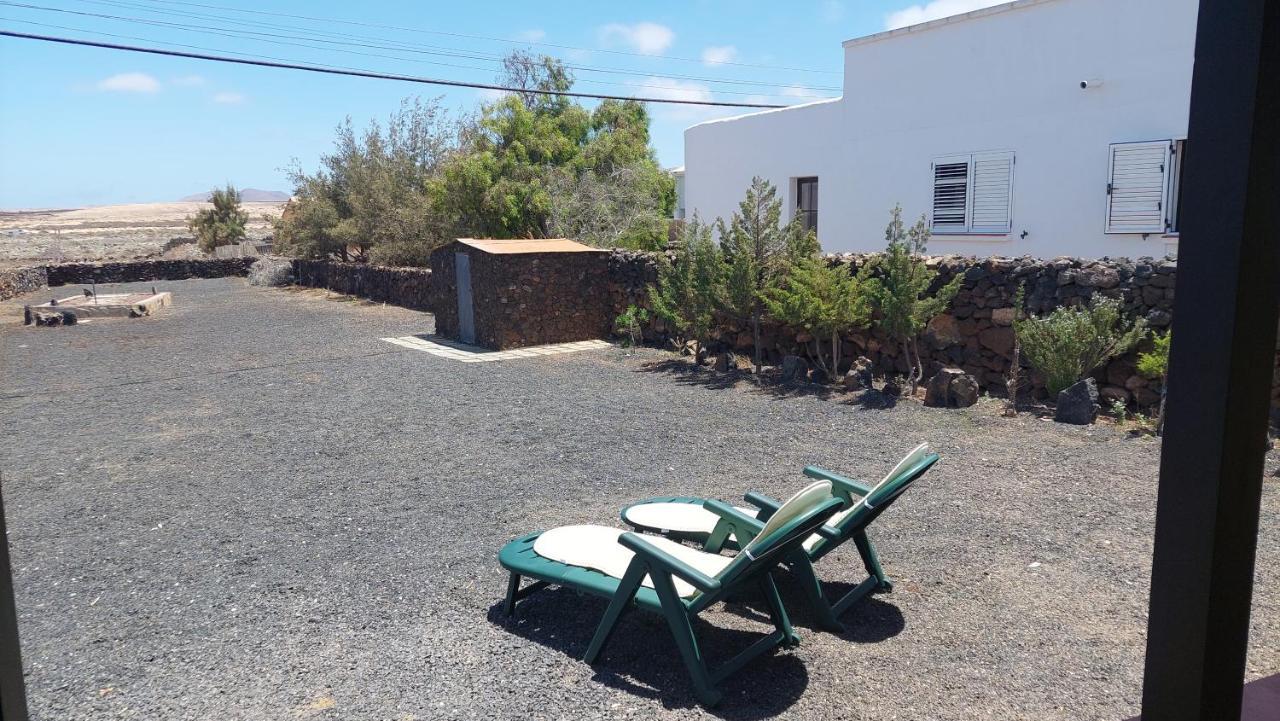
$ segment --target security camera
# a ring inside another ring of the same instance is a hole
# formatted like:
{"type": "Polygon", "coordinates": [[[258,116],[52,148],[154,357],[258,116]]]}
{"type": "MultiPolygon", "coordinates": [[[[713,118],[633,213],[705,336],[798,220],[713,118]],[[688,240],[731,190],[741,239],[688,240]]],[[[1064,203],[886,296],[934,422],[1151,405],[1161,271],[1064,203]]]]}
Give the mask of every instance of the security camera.
{"type": "Polygon", "coordinates": [[[1079,85],[1080,89],[1085,90],[1095,88],[1102,86],[1104,80],[1098,79],[1089,79],[1080,81],[1079,85]]]}

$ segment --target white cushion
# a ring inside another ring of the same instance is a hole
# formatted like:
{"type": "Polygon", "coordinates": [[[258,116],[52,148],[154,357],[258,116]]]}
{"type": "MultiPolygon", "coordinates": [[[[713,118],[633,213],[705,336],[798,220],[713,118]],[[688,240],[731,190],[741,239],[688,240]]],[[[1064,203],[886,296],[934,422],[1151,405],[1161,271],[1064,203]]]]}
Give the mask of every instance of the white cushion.
{"type": "MultiPolygon", "coordinates": [[[[869,493],[846,508],[835,514],[827,521],[826,525],[835,527],[849,517],[863,506],[868,498],[888,482],[896,478],[902,473],[924,459],[930,452],[930,445],[926,442],[919,445],[911,451],[873,487],[869,493]]],[[[817,534],[813,534],[802,544],[807,551],[811,551],[823,537],[817,534]]]]}
{"type": "MultiPolygon", "coordinates": [[[[593,569],[615,578],[622,579],[634,555],[633,551],[618,542],[620,535],[626,531],[616,528],[594,525],[575,525],[556,528],[545,532],[536,539],[532,550],[540,556],[569,565],[593,569]]],[[[731,562],[733,558],[700,551],[668,539],[654,536],[643,536],[645,541],[709,576],[715,577],[731,562]]],[[[699,590],[675,576],[674,585],[677,592],[683,598],[693,597],[699,590]]],[[[651,580],[647,575],[642,582],[644,586],[654,588],[651,580]]]]}
{"type": "Polygon", "coordinates": [[[832,483],[824,480],[812,483],[789,498],[766,522],[760,532],[742,551],[750,556],[753,550],[759,546],[763,540],[790,522],[809,512],[831,497],[832,483]]]}
{"type": "MultiPolygon", "coordinates": [[[[700,503],[662,502],[636,504],[626,509],[623,514],[625,520],[640,527],[667,532],[710,534],[719,520],[719,516],[707,510],[700,503]]],[[[739,511],[752,518],[756,517],[757,513],[755,509],[735,507],[739,511]]]]}

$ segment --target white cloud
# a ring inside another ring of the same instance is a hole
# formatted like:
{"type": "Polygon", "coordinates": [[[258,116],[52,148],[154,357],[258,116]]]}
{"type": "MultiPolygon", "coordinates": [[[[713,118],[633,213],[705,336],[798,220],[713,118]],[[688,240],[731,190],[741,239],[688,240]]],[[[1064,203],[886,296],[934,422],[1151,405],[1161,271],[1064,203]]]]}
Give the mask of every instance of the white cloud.
{"type": "Polygon", "coordinates": [[[895,29],[955,15],[962,14],[1007,2],[1007,0],[933,0],[925,4],[914,5],[886,15],[886,29],[895,29]]]}
{"type": "Polygon", "coordinates": [[[812,89],[796,86],[785,86],[780,89],[780,94],[787,97],[807,99],[816,99],[825,98],[830,96],[812,89]]]}
{"type": "Polygon", "coordinates": [[[179,77],[172,81],[172,85],[183,87],[194,87],[203,86],[206,82],[204,77],[197,75],[189,75],[185,76],[179,77]]]}
{"type": "Polygon", "coordinates": [[[672,78],[652,76],[644,79],[641,83],[644,87],[640,88],[646,96],[664,99],[706,102],[713,99],[712,92],[707,85],[693,81],[685,81],[672,78]]]}
{"type": "Polygon", "coordinates": [[[97,89],[104,91],[144,93],[155,93],[159,91],[161,86],[158,80],[151,76],[143,73],[131,72],[111,76],[97,83],[97,89]]]}
{"type": "Polygon", "coordinates": [[[219,104],[224,104],[228,105],[243,104],[246,100],[245,96],[236,92],[225,91],[216,93],[212,97],[212,102],[219,104]]]}
{"type": "Polygon", "coordinates": [[[476,93],[480,100],[484,102],[491,102],[499,100],[511,94],[505,91],[489,88],[478,88],[476,93]]]}
{"type": "Polygon", "coordinates": [[[718,65],[734,61],[737,57],[737,49],[733,46],[709,46],[704,48],[701,54],[702,62],[707,65],[718,65]]]}
{"type": "Polygon", "coordinates": [[[844,3],[839,0],[826,0],[821,4],[820,14],[823,20],[827,22],[835,22],[840,20],[844,17],[845,11],[844,3]]]}
{"type": "Polygon", "coordinates": [[[541,29],[527,29],[516,34],[515,39],[522,42],[531,43],[538,43],[545,39],[546,35],[545,31],[541,29]]]}
{"type": "Polygon", "coordinates": [[[608,24],[599,29],[600,42],[607,47],[622,45],[640,53],[652,55],[660,54],[670,48],[674,41],[675,33],[666,26],[650,22],[641,22],[631,25],[616,23],[608,24]]]}

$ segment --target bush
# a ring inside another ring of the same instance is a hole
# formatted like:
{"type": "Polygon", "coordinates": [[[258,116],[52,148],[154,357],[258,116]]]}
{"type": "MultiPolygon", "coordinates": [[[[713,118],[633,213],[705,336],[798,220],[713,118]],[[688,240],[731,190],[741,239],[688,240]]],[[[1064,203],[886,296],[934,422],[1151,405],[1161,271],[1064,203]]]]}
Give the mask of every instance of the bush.
{"type": "Polygon", "coordinates": [[[212,209],[201,209],[196,215],[187,219],[189,229],[196,236],[200,249],[210,253],[216,247],[232,244],[244,239],[248,214],[240,208],[241,198],[239,193],[232,185],[227,185],[225,189],[214,189],[211,194],[212,209]]]}
{"type": "Polygon", "coordinates": [[[1045,376],[1048,392],[1054,397],[1108,360],[1133,348],[1147,333],[1146,321],[1142,319],[1126,320],[1122,318],[1121,303],[1117,300],[1098,297],[1085,308],[1058,308],[1047,316],[1015,320],[1014,327],[1019,343],[1031,364],[1045,376]]]}
{"type": "Polygon", "coordinates": [[[615,318],[615,330],[624,336],[624,347],[634,347],[638,345],[642,337],[644,324],[648,322],[649,316],[647,311],[632,304],[622,313],[615,318]]]}
{"type": "Polygon", "coordinates": [[[268,256],[264,256],[255,261],[249,269],[248,280],[251,285],[274,287],[286,286],[293,283],[293,268],[291,260],[284,258],[268,256]]]}

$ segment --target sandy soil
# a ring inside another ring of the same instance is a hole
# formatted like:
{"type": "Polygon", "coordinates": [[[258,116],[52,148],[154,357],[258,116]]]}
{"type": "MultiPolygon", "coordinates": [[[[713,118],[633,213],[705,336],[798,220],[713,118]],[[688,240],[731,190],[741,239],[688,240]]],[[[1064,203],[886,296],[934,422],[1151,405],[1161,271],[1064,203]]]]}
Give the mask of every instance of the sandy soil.
{"type": "MultiPolygon", "coordinates": [[[[27,261],[116,260],[161,255],[166,243],[173,239],[190,237],[185,219],[210,204],[199,202],[173,202],[92,207],[88,208],[21,211],[0,211],[0,264],[19,265],[27,261]]],[[[247,235],[252,239],[260,239],[270,234],[270,226],[265,216],[279,216],[284,204],[276,202],[247,202],[242,205],[250,216],[247,235]]]]}

